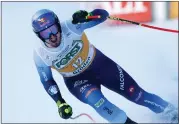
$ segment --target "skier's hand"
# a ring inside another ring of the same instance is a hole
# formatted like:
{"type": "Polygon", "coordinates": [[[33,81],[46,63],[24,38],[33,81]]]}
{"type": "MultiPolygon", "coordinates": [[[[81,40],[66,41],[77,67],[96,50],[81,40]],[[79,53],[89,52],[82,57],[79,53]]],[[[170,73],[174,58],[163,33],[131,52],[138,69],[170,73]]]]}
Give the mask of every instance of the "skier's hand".
{"type": "Polygon", "coordinates": [[[86,22],[91,21],[91,19],[87,19],[86,17],[91,15],[91,13],[86,12],[88,11],[82,10],[80,10],[76,12],[72,15],[73,20],[72,21],[73,24],[82,23],[86,22]]]}
{"type": "Polygon", "coordinates": [[[67,103],[63,103],[58,106],[58,111],[61,118],[65,119],[69,119],[72,115],[73,114],[71,106],[70,107],[67,103]]]}

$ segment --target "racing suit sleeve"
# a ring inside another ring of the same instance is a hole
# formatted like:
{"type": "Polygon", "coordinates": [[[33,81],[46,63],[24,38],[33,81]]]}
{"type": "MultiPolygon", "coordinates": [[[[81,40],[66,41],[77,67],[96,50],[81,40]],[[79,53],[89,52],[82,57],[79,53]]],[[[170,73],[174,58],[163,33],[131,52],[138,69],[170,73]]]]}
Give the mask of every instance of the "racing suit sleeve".
{"type": "Polygon", "coordinates": [[[59,89],[54,79],[53,78],[51,70],[51,67],[46,65],[42,59],[37,55],[36,51],[34,51],[33,58],[34,59],[37,70],[40,77],[41,82],[43,86],[46,91],[57,104],[65,103],[65,101],[62,97],[59,89]]]}
{"type": "Polygon", "coordinates": [[[91,21],[83,23],[78,24],[74,24],[72,23],[72,19],[66,21],[68,28],[74,32],[80,35],[81,34],[82,34],[85,29],[93,27],[105,21],[109,15],[109,14],[106,10],[100,9],[96,9],[91,12],[91,13],[93,16],[98,15],[102,16],[100,17],[102,18],[92,19],[91,21]]]}

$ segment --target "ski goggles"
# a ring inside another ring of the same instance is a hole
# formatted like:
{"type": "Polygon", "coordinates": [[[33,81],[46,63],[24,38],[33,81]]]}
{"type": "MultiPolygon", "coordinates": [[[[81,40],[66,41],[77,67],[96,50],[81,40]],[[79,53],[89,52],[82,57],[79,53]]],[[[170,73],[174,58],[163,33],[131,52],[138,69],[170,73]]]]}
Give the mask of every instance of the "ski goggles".
{"type": "Polygon", "coordinates": [[[53,24],[55,25],[53,25],[48,28],[44,30],[39,33],[42,38],[45,39],[49,39],[51,34],[56,35],[59,31],[57,25],[53,24]]]}

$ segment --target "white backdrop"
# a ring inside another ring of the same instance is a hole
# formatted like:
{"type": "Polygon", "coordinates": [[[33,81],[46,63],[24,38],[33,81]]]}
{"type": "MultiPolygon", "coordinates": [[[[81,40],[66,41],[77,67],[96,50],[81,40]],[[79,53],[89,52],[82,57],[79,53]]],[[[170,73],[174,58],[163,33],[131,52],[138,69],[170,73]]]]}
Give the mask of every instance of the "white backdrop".
{"type": "MultiPolygon", "coordinates": [[[[61,21],[71,18],[72,13],[81,8],[80,7],[79,3],[66,2],[3,2],[2,5],[2,78],[2,123],[46,123],[91,122],[88,118],[84,117],[74,120],[64,120],[59,117],[55,102],[50,98],[43,88],[34,64],[32,54],[34,42],[38,42],[38,39],[32,30],[31,23],[31,17],[39,9],[45,8],[53,10],[59,17],[61,21]]],[[[86,31],[90,41],[99,49],[123,67],[138,83],[142,87],[149,92],[155,93],[156,94],[178,106],[178,38],[177,34],[164,32],[135,26],[122,26],[111,28],[107,27],[97,26],[86,31]]],[[[148,109],[137,105],[128,101],[121,96],[103,87],[102,88],[105,96],[111,101],[126,112],[132,119],[138,122],[157,122],[157,116],[148,109]]],[[[90,114],[97,122],[107,122],[99,116],[91,107],[80,102],[73,96],[70,93],[67,89],[61,77],[57,72],[53,72],[55,80],[56,80],[60,88],[62,94],[65,99],[73,108],[74,116],[83,112],[90,114]]],[[[154,25],[168,28],[177,29],[178,25],[178,20],[172,20],[170,21],[165,21],[158,23],[151,23],[154,25]]]]}

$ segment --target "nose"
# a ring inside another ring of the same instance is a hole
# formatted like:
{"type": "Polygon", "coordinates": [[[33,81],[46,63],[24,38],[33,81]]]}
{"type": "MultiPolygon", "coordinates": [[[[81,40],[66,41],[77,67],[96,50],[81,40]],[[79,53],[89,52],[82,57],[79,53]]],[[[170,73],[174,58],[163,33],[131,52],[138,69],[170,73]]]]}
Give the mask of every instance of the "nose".
{"type": "Polygon", "coordinates": [[[52,39],[56,37],[54,34],[50,34],[50,38],[52,38],[52,39]]]}

